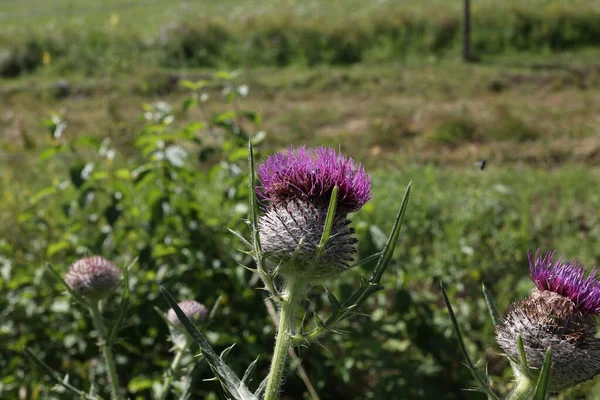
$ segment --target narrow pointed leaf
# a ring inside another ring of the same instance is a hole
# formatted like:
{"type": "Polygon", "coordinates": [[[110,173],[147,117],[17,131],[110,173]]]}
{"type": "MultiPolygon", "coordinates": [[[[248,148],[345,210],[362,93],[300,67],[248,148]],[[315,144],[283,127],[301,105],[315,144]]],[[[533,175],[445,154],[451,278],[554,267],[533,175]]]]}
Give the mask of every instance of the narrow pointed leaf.
{"type": "MultiPolygon", "coordinates": [[[[255,187],[256,181],[256,173],[253,146],[250,140],[248,143],[248,158],[249,178],[248,182],[249,200],[249,212],[248,219],[250,223],[252,234],[252,242],[254,250],[257,255],[260,255],[261,250],[259,233],[258,222],[258,217],[259,213],[255,187]]],[[[262,268],[262,265],[258,265],[259,269],[262,268]]]]}
{"type": "Polygon", "coordinates": [[[400,231],[406,212],[411,192],[411,188],[412,182],[408,184],[399,210],[393,225],[393,227],[387,242],[384,247],[382,253],[370,279],[370,283],[379,283],[391,259],[398,240],[400,231]]]}
{"type": "Polygon", "coordinates": [[[192,338],[196,341],[213,372],[219,379],[224,389],[236,400],[257,400],[250,390],[243,384],[237,376],[225,363],[213,349],[205,337],[189,320],[177,304],[176,301],[165,288],[161,286],[160,289],[170,306],[175,312],[178,318],[192,338]]]}
{"type": "Polygon", "coordinates": [[[230,233],[231,233],[239,239],[244,245],[250,249],[254,248],[253,247],[248,240],[244,238],[242,234],[236,231],[229,228],[227,228],[230,233]]]}
{"type": "Polygon", "coordinates": [[[492,296],[485,285],[482,283],[482,289],[488,310],[495,327],[502,325],[502,321],[492,296]]]}
{"type": "Polygon", "coordinates": [[[153,307],[155,311],[163,320],[166,324],[168,326],[169,326],[175,327],[168,319],[165,313],[161,309],[156,306],[153,307]]]}
{"type": "Polygon", "coordinates": [[[223,361],[226,361],[226,359],[230,352],[235,346],[235,344],[232,344],[232,345],[226,348],[221,352],[220,357],[223,361]]]}
{"type": "Polygon", "coordinates": [[[108,342],[111,343],[118,332],[123,322],[129,306],[129,298],[130,294],[129,281],[129,272],[132,267],[137,263],[138,259],[137,256],[127,267],[123,269],[123,290],[119,312],[117,319],[111,329],[108,338],[108,342]]]}
{"type": "Polygon", "coordinates": [[[323,231],[313,262],[315,262],[320,258],[323,253],[330,238],[332,226],[335,214],[336,206],[337,206],[338,188],[339,187],[335,186],[332,191],[329,204],[324,227],[323,231]]]}
{"type": "Polygon", "coordinates": [[[208,316],[208,320],[207,318],[208,323],[212,322],[215,316],[219,306],[223,298],[223,295],[220,295],[215,302],[208,316]]]}
{"type": "Polygon", "coordinates": [[[245,372],[242,378],[242,382],[247,384],[248,383],[249,383],[252,378],[252,376],[260,356],[258,356],[248,367],[245,372]]]}
{"type": "Polygon", "coordinates": [[[254,394],[256,397],[257,398],[261,398],[263,394],[266,389],[267,384],[268,380],[268,377],[266,377],[261,383],[257,389],[254,394]]]}
{"type": "Polygon", "coordinates": [[[60,375],[49,366],[40,359],[29,347],[25,347],[24,352],[29,359],[42,371],[59,385],[63,387],[70,392],[78,396],[83,399],[92,399],[95,398],[90,396],[81,390],[69,384],[67,378],[64,379],[60,377],[60,375]]]}
{"type": "Polygon", "coordinates": [[[337,311],[342,307],[335,295],[325,287],[326,292],[330,302],[331,302],[336,312],[337,311]]]}
{"type": "Polygon", "coordinates": [[[460,350],[466,362],[466,364],[475,379],[479,384],[482,391],[487,394],[490,399],[499,400],[498,396],[490,389],[487,377],[483,376],[482,374],[473,363],[467,351],[457,320],[446,292],[442,284],[440,283],[442,294],[458,341],[460,350]]]}
{"type": "Polygon", "coordinates": [[[520,364],[524,371],[526,371],[529,369],[526,355],[522,338],[520,334],[518,334],[517,337],[517,343],[516,343],[519,356],[520,364]]]}
{"type": "Polygon", "coordinates": [[[374,260],[379,258],[382,254],[382,252],[377,252],[356,262],[351,265],[350,265],[349,269],[357,267],[368,263],[374,260]]]}
{"type": "Polygon", "coordinates": [[[543,365],[538,378],[534,395],[533,396],[533,400],[545,400],[547,395],[547,389],[550,377],[551,372],[552,354],[551,347],[549,347],[546,352],[543,365]]]}

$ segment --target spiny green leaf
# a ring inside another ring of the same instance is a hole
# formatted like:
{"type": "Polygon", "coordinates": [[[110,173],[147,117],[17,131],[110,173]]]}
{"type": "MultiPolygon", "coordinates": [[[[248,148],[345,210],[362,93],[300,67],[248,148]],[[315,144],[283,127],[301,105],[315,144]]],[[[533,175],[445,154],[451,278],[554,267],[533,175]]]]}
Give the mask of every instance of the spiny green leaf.
{"type": "Polygon", "coordinates": [[[551,372],[552,354],[551,347],[548,347],[544,360],[544,363],[541,370],[538,378],[534,395],[532,400],[545,400],[547,395],[547,389],[550,377],[551,372]]]}
{"type": "Polygon", "coordinates": [[[387,242],[384,247],[382,253],[370,279],[370,283],[379,283],[391,259],[396,246],[400,231],[406,212],[411,192],[411,188],[412,182],[410,182],[407,187],[399,210],[393,225],[393,227],[387,242]]]}
{"type": "Polygon", "coordinates": [[[243,235],[236,231],[229,228],[227,228],[229,232],[233,234],[235,236],[246,246],[250,249],[253,249],[253,247],[248,240],[246,240],[243,236],[243,235]]]}
{"type": "Polygon", "coordinates": [[[67,379],[62,379],[58,373],[45,363],[29,348],[25,346],[24,351],[25,355],[42,371],[59,385],[63,387],[70,392],[78,396],[83,399],[97,400],[101,399],[97,396],[93,396],[89,395],[81,390],[69,384],[67,379]]]}
{"type": "Polygon", "coordinates": [[[485,284],[482,284],[482,289],[487,306],[489,312],[495,327],[503,324],[492,296],[489,292],[485,284]]]}
{"type": "Polygon", "coordinates": [[[517,343],[516,343],[520,361],[520,364],[524,371],[528,371],[529,370],[528,363],[526,355],[522,338],[520,334],[518,334],[517,337],[517,343]]]}
{"type": "Polygon", "coordinates": [[[221,352],[220,357],[223,361],[226,361],[226,359],[230,352],[235,346],[235,343],[230,346],[226,348],[221,352]]]}
{"type": "Polygon", "coordinates": [[[249,383],[250,381],[258,361],[260,356],[256,356],[258,357],[249,365],[244,374],[242,378],[242,382],[245,383],[249,383]]]}
{"type": "Polygon", "coordinates": [[[446,292],[440,281],[441,291],[455,332],[459,343],[459,347],[468,367],[476,381],[478,382],[482,391],[487,394],[490,399],[499,400],[498,396],[493,392],[489,385],[487,377],[481,373],[473,363],[467,351],[457,320],[446,292]]]}
{"type": "Polygon", "coordinates": [[[196,341],[213,372],[219,379],[224,390],[236,400],[259,400],[226,364],[213,349],[205,337],[186,316],[184,312],[181,310],[176,301],[166,289],[161,286],[160,289],[170,306],[175,312],[178,318],[192,338],[196,341]]]}
{"type": "Polygon", "coordinates": [[[133,266],[137,263],[138,259],[137,256],[127,267],[123,269],[123,292],[118,316],[116,321],[112,327],[108,336],[108,341],[110,344],[118,332],[124,320],[129,304],[129,297],[130,293],[129,282],[129,272],[133,266]]]}
{"type": "Polygon", "coordinates": [[[329,241],[337,204],[337,200],[339,188],[335,186],[332,191],[329,204],[324,226],[323,232],[312,263],[316,263],[323,253],[326,247],[327,242],[329,241]]]}

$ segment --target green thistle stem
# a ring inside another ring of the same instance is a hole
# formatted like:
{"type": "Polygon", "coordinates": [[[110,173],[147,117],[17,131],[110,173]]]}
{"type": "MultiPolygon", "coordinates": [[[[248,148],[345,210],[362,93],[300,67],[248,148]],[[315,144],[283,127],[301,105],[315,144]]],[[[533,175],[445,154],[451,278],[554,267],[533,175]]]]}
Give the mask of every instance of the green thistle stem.
{"type": "Polygon", "coordinates": [[[280,388],[286,367],[286,363],[291,342],[291,337],[294,326],[294,322],[295,310],[303,295],[306,285],[304,281],[288,277],[285,281],[285,289],[282,296],[283,302],[279,318],[278,330],[275,347],[270,370],[264,399],[267,400],[276,400],[279,398],[280,388]]]}
{"type": "Polygon", "coordinates": [[[114,400],[121,400],[120,394],[118,376],[116,372],[116,366],[110,344],[108,341],[108,337],[106,329],[101,316],[99,305],[99,301],[92,301],[90,304],[90,309],[94,325],[98,332],[99,338],[98,344],[102,351],[109,378],[111,390],[111,398],[114,400]]]}
{"type": "Polygon", "coordinates": [[[169,389],[173,381],[175,372],[179,369],[179,366],[184,355],[188,348],[190,343],[190,339],[188,335],[186,335],[185,343],[180,347],[178,347],[177,351],[169,369],[168,374],[165,378],[159,399],[160,400],[165,400],[169,392],[169,389]]]}

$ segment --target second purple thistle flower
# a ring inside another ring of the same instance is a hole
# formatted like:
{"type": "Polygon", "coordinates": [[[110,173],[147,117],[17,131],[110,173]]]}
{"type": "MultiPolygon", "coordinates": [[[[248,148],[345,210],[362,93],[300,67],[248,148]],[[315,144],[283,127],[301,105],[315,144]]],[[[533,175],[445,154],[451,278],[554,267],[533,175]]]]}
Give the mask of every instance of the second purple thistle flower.
{"type": "Polygon", "coordinates": [[[526,374],[528,368],[541,369],[547,348],[552,347],[552,367],[549,388],[552,392],[561,391],[592,378],[600,373],[600,340],[596,338],[597,317],[600,312],[600,283],[596,276],[596,269],[592,269],[586,278],[586,268],[578,262],[559,259],[553,262],[554,252],[550,252],[545,255],[536,254],[530,261],[531,277],[536,286],[531,295],[525,299],[511,304],[497,329],[496,339],[499,345],[513,362],[520,365],[519,353],[516,345],[518,335],[522,338],[528,366],[520,366],[526,374]]]}
{"type": "Polygon", "coordinates": [[[286,151],[274,154],[258,167],[259,184],[256,188],[265,213],[259,220],[259,225],[261,244],[272,266],[278,266],[282,276],[291,275],[300,276],[309,280],[318,280],[334,275],[347,269],[356,251],[357,239],[353,236],[354,230],[349,225],[348,213],[357,211],[371,198],[370,187],[370,178],[360,164],[355,164],[353,159],[344,157],[333,149],[320,147],[314,149],[302,147],[296,148],[291,147],[286,151]],[[316,258],[317,250],[324,230],[331,194],[336,186],[338,190],[337,203],[329,241],[320,257],[316,258]]]}

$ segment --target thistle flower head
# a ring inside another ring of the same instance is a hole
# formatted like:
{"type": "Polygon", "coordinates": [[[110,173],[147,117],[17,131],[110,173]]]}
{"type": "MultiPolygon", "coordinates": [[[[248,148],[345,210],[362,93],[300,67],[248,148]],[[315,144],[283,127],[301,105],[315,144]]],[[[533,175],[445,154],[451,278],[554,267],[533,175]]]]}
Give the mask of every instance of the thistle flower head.
{"type": "Polygon", "coordinates": [[[314,149],[303,147],[296,148],[290,147],[287,151],[274,154],[258,167],[258,175],[261,183],[256,189],[259,196],[273,204],[279,204],[294,200],[300,200],[318,207],[327,207],[333,188],[338,186],[337,212],[345,213],[358,211],[371,197],[370,190],[370,178],[360,164],[355,165],[353,158],[347,158],[330,148],[319,147],[314,149]]]}
{"type": "Polygon", "coordinates": [[[526,374],[541,368],[547,348],[552,348],[552,365],[549,390],[553,392],[561,391],[592,378],[600,373],[600,340],[595,338],[596,328],[596,317],[600,310],[600,285],[595,277],[595,269],[585,278],[586,269],[579,262],[558,260],[553,262],[554,251],[542,256],[537,253],[533,259],[530,255],[531,277],[536,286],[529,297],[510,305],[496,331],[496,339],[499,345],[513,362],[526,374]],[[522,339],[528,366],[521,365],[517,343],[518,335],[522,339]]]}
{"type": "Polygon", "coordinates": [[[65,281],[73,292],[92,300],[100,300],[108,295],[119,283],[121,278],[121,271],[109,261],[100,256],[93,256],[78,260],[71,265],[65,277],[65,281]]]}
{"type": "Polygon", "coordinates": [[[600,283],[596,275],[596,268],[593,268],[586,278],[586,267],[579,262],[574,260],[566,261],[561,258],[553,262],[555,252],[549,252],[544,255],[537,252],[533,258],[529,254],[529,261],[531,274],[531,278],[540,291],[550,291],[568,298],[573,302],[577,310],[585,313],[596,314],[600,314],[600,283]]]}
{"type": "MultiPolygon", "coordinates": [[[[179,303],[178,304],[179,307],[190,321],[194,323],[200,322],[206,319],[209,313],[208,309],[204,305],[193,300],[187,300],[179,303]]],[[[174,326],[181,327],[182,325],[175,312],[171,307],[167,314],[167,318],[174,326]]]]}

